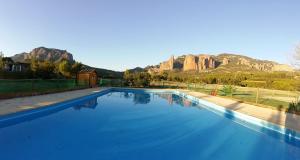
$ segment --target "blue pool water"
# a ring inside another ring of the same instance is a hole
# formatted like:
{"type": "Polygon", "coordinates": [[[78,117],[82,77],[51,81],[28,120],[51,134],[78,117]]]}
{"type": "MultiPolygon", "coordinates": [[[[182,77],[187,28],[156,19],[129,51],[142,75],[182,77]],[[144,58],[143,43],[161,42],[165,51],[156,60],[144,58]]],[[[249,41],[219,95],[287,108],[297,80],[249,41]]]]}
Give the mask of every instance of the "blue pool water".
{"type": "Polygon", "coordinates": [[[217,114],[197,104],[179,96],[169,93],[123,92],[112,92],[104,95],[92,97],[72,104],[63,105],[49,110],[33,114],[24,118],[11,119],[0,122],[0,160],[7,160],[48,160],[68,159],[75,160],[79,159],[104,160],[172,160],[225,159],[247,159],[252,160],[265,159],[300,159],[300,146],[297,140],[290,141],[270,132],[265,129],[255,130],[235,122],[232,117],[217,114]]]}

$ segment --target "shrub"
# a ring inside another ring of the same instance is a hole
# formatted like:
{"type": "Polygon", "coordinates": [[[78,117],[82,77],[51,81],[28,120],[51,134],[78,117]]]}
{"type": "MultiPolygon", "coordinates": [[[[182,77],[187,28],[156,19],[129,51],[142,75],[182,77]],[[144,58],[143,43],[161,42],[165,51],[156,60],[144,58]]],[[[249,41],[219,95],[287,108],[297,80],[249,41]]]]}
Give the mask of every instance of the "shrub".
{"type": "Polygon", "coordinates": [[[277,80],[273,82],[272,87],[272,88],[282,90],[287,90],[291,91],[293,90],[297,90],[297,86],[298,84],[296,80],[277,80]]]}
{"type": "Polygon", "coordinates": [[[292,113],[300,112],[300,101],[296,102],[294,102],[290,103],[288,108],[287,111],[287,112],[292,113]]]}
{"type": "Polygon", "coordinates": [[[232,96],[235,91],[236,91],[236,87],[235,87],[231,85],[224,85],[222,89],[220,91],[222,96],[232,96]]]}
{"type": "Polygon", "coordinates": [[[140,87],[148,87],[150,84],[151,79],[151,75],[149,73],[145,72],[137,72],[131,73],[128,71],[127,70],[124,74],[125,85],[129,86],[140,87]]]}

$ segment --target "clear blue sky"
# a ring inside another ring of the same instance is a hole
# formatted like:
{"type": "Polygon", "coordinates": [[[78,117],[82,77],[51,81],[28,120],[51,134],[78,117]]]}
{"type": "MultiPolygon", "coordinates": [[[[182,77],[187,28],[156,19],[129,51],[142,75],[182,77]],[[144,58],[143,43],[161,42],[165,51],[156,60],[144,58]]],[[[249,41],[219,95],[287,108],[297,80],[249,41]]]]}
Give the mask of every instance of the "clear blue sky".
{"type": "Polygon", "coordinates": [[[25,51],[29,52],[36,47],[43,46],[53,48],[66,49],[74,55],[75,59],[89,65],[108,69],[121,70],[138,66],[144,67],[149,64],[157,64],[173,55],[177,56],[182,54],[191,53],[197,54],[202,53],[216,54],[224,52],[241,54],[261,59],[274,60],[283,63],[287,63],[287,54],[291,53],[296,44],[300,41],[300,0],[294,0],[175,0],[0,0],[0,49],[8,56],[25,51]]]}

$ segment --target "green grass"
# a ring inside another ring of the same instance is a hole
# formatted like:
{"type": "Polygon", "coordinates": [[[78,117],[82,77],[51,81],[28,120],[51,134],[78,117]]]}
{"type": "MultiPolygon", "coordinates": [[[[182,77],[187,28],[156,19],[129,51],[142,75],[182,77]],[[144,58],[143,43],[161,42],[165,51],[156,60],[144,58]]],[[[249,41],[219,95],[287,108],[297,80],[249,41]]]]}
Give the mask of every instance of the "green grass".
{"type": "MultiPolygon", "coordinates": [[[[289,103],[284,101],[281,101],[274,99],[258,98],[258,104],[267,105],[263,107],[266,107],[278,110],[284,110],[288,109],[289,105],[289,103]]],[[[240,101],[247,102],[251,104],[256,104],[256,93],[250,92],[236,91],[238,92],[234,92],[232,97],[229,95],[225,96],[221,96],[221,97],[234,99],[240,101]]],[[[191,90],[207,94],[209,94],[214,90],[212,89],[198,88],[196,89],[191,89],[191,90]]],[[[219,94],[218,94],[219,96],[221,95],[219,94]]],[[[220,93],[219,91],[218,93],[220,93]]]]}
{"type": "MultiPolygon", "coordinates": [[[[255,88],[243,87],[244,88],[238,87],[231,97],[231,95],[221,95],[220,91],[223,87],[218,86],[218,96],[244,102],[247,103],[269,108],[277,110],[282,110],[284,111],[288,109],[291,102],[283,101],[276,99],[275,98],[279,96],[289,97],[292,96],[296,96],[299,94],[295,92],[280,91],[274,90],[266,90],[260,89],[259,92],[259,96],[258,101],[256,104],[256,99],[257,89],[255,88]],[[269,96],[270,98],[266,98],[264,97],[269,96]]],[[[217,85],[205,85],[195,84],[197,85],[191,84],[184,84],[186,85],[180,84],[180,86],[184,86],[183,88],[190,90],[207,94],[211,94],[211,92],[215,90],[216,86],[217,85]]],[[[170,82],[166,82],[165,81],[164,86],[158,86],[162,84],[163,83],[160,83],[156,84],[156,88],[178,88],[179,84],[174,83],[170,82]]]]}

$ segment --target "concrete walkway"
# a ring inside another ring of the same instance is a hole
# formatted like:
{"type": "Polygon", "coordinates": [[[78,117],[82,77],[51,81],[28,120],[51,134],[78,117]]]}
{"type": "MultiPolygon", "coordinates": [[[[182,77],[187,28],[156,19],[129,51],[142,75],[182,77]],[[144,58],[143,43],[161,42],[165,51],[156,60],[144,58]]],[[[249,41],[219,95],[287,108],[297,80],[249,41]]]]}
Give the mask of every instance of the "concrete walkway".
{"type": "Polygon", "coordinates": [[[103,90],[104,89],[96,88],[92,88],[88,89],[78,90],[58,93],[48,94],[35,96],[27,97],[14,98],[10,99],[0,100],[0,115],[3,115],[17,112],[25,110],[37,108],[42,107],[53,104],[81,97],[95,93],[97,91],[103,90]]]}
{"type": "MultiPolygon", "coordinates": [[[[300,132],[300,116],[279,111],[247,104],[232,100],[214,96],[212,96],[197,92],[185,90],[179,90],[185,93],[208,101],[227,108],[232,110],[246,114],[255,117],[277,124],[284,126],[291,129],[296,130],[300,132]]],[[[17,112],[29,109],[32,109],[42,107],[53,104],[80,97],[95,93],[97,91],[104,90],[99,88],[88,89],[80,90],[51,94],[28,97],[15,98],[4,100],[0,100],[0,115],[3,115],[17,112]]]]}
{"type": "Polygon", "coordinates": [[[211,102],[229,109],[232,110],[252,116],[257,118],[271,122],[300,132],[300,116],[298,115],[287,113],[280,111],[267,108],[259,107],[257,106],[244,103],[241,103],[237,101],[220,97],[213,96],[197,92],[185,90],[179,90],[182,92],[201,99],[211,102]]]}

